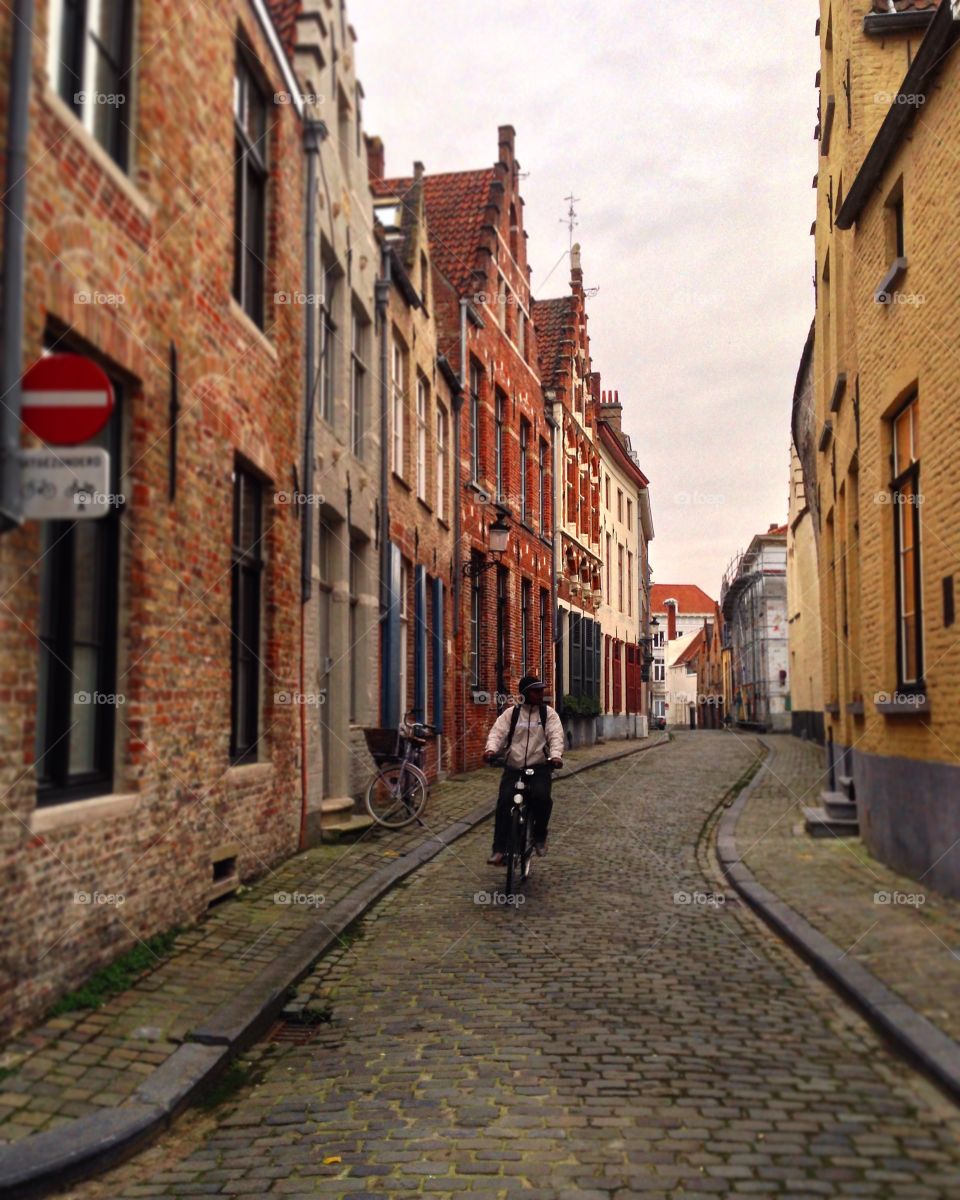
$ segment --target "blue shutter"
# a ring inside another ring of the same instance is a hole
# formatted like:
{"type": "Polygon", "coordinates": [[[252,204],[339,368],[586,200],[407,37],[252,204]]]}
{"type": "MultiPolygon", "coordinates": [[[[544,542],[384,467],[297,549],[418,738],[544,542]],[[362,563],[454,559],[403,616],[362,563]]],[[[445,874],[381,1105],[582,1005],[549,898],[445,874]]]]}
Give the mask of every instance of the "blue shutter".
{"type": "Polygon", "coordinates": [[[415,569],[415,612],[414,677],[414,709],[417,721],[425,721],[426,687],[427,635],[426,608],[426,573],[423,566],[417,565],[415,569]]]}
{"type": "Polygon", "coordinates": [[[445,636],[444,621],[444,583],[439,577],[432,580],[432,608],[433,678],[433,724],[438,730],[443,731],[444,713],[444,640],[445,636]]]}
{"type": "Polygon", "coordinates": [[[382,701],[382,720],[386,728],[398,728],[401,717],[401,699],[399,690],[401,675],[400,652],[400,620],[401,602],[400,591],[401,555],[399,547],[391,543],[389,547],[389,571],[387,583],[387,607],[381,687],[382,701]]]}

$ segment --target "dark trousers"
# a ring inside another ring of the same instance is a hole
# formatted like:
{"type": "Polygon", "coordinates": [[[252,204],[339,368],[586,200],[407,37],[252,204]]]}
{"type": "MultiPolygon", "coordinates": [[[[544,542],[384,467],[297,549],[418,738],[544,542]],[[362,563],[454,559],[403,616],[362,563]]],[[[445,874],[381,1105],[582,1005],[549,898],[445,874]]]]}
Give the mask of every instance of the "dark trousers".
{"type": "Polygon", "coordinates": [[[515,784],[521,778],[525,784],[524,790],[533,819],[533,836],[536,843],[546,842],[549,821],[553,805],[551,794],[552,775],[548,765],[536,766],[532,775],[524,775],[522,771],[511,768],[505,768],[501,781],[495,818],[493,852],[505,853],[508,847],[510,827],[510,814],[516,789],[515,784]]]}

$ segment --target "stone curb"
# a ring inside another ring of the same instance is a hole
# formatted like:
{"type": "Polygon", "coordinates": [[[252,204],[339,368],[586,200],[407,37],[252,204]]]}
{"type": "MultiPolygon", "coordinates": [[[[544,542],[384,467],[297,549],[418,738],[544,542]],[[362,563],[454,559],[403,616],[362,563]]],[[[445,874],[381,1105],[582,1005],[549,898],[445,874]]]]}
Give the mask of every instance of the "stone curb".
{"type": "Polygon", "coordinates": [[[916,1066],[947,1092],[954,1101],[960,1102],[960,1045],[941,1031],[860,963],[847,957],[840,948],[776,895],[758,882],[740,859],[735,834],[739,818],[754,789],[768,772],[771,747],[761,738],[768,755],[758,772],[721,817],[717,827],[716,847],[719,861],[728,880],[755,912],[793,947],[916,1066]]]}
{"type": "MultiPolygon", "coordinates": [[[[189,1033],[188,1039],[119,1107],[92,1113],[63,1126],[0,1147],[0,1195],[11,1200],[42,1196],[117,1165],[163,1132],[200,1091],[215,1081],[234,1055],[257,1040],[278,1017],[291,987],[300,982],[343,932],[400,881],[493,815],[496,800],[484,803],[394,861],[374,871],[331,909],[328,919],[319,929],[307,929],[257,976],[189,1033]]],[[[556,774],[555,780],[567,780],[585,771],[669,743],[666,737],[556,774]]]]}

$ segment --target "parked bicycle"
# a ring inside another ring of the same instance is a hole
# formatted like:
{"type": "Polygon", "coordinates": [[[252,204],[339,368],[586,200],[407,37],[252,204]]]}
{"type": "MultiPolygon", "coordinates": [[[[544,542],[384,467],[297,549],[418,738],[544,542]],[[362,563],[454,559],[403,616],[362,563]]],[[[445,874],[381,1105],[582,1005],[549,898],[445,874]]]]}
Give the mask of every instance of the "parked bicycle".
{"type": "Polygon", "coordinates": [[[424,749],[429,739],[439,733],[436,728],[426,723],[414,721],[414,713],[408,713],[398,729],[369,728],[364,730],[368,749],[378,768],[369,781],[365,796],[367,810],[374,821],[387,828],[402,828],[420,817],[426,805],[429,793],[429,783],[423,768],[424,749]]]}

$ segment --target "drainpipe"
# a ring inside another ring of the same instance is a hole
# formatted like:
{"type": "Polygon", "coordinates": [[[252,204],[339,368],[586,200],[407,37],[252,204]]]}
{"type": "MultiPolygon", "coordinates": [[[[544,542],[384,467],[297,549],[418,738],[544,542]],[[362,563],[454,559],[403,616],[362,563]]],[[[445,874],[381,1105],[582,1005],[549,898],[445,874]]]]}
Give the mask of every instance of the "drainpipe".
{"type": "MultiPolygon", "coordinates": [[[[382,629],[387,619],[389,607],[390,533],[389,516],[389,473],[388,402],[389,338],[388,305],[391,282],[390,248],[383,244],[381,248],[382,276],[375,283],[375,303],[376,317],[380,324],[380,473],[379,568],[380,624],[382,629]]],[[[387,663],[381,663],[380,680],[380,719],[385,722],[387,706],[387,663]]]]}
{"type": "Polygon", "coordinates": [[[5,171],[2,296],[0,376],[0,532],[20,526],[23,520],[20,487],[21,364],[24,325],[25,217],[29,103],[34,12],[34,0],[17,0],[14,16],[5,171]]]}
{"type": "MultiPolygon", "coordinates": [[[[453,566],[453,606],[454,610],[453,633],[455,646],[461,634],[462,566],[460,554],[462,527],[461,492],[462,488],[461,469],[461,407],[458,403],[454,409],[454,443],[457,449],[456,485],[454,489],[454,536],[455,556],[453,566]]],[[[469,386],[467,340],[467,299],[460,298],[460,372],[461,398],[468,393],[469,386]]],[[[460,747],[460,771],[466,771],[467,759],[467,749],[465,733],[467,704],[467,678],[463,666],[463,655],[460,653],[461,677],[461,693],[463,725],[459,739],[460,747]]]]}
{"type": "Polygon", "coordinates": [[[328,134],[323,121],[306,119],[303,128],[303,147],[307,166],[305,236],[305,288],[308,299],[305,310],[305,424],[302,490],[307,499],[302,512],[300,652],[299,665],[301,763],[301,809],[299,843],[301,850],[307,846],[308,773],[308,738],[306,706],[302,701],[306,688],[305,632],[308,602],[312,594],[313,492],[315,447],[314,399],[317,381],[315,312],[309,298],[315,294],[316,274],[316,167],[321,143],[328,134]]]}
{"type": "MultiPolygon", "coordinates": [[[[554,675],[554,689],[556,693],[556,648],[559,642],[558,595],[558,577],[557,566],[558,552],[556,510],[557,510],[558,478],[556,457],[557,435],[560,425],[553,413],[559,402],[554,391],[548,390],[544,394],[552,411],[546,412],[546,420],[550,428],[550,440],[552,477],[551,500],[552,531],[551,543],[551,611],[554,625],[552,642],[554,647],[553,663],[550,665],[554,675]]],[[[554,693],[554,707],[558,708],[561,698],[554,693]]]]}

